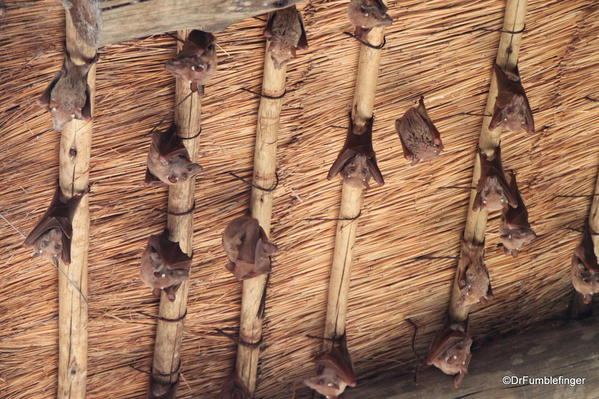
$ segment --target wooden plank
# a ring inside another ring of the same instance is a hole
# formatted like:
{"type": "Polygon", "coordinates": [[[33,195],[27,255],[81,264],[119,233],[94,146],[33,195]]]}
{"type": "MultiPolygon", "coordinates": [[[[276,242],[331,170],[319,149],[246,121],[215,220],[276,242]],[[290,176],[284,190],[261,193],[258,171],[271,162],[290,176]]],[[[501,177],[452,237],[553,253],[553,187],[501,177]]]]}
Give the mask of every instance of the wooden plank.
{"type": "Polygon", "coordinates": [[[123,41],[165,32],[188,29],[199,29],[212,32],[222,30],[233,23],[255,15],[263,14],[274,10],[294,4],[296,0],[249,0],[245,1],[227,0],[155,0],[117,1],[113,0],[99,2],[102,19],[102,29],[99,41],[99,46],[116,43],[123,41]]]}
{"type": "Polygon", "coordinates": [[[559,325],[557,322],[542,323],[529,332],[504,338],[491,343],[474,352],[468,376],[457,391],[451,387],[452,376],[447,376],[430,367],[419,374],[418,383],[414,383],[412,374],[399,376],[388,376],[368,381],[359,381],[359,386],[346,392],[343,399],[361,399],[366,398],[389,399],[454,399],[458,398],[485,399],[558,399],[567,398],[594,399],[599,397],[599,317],[559,325]],[[584,378],[584,383],[574,387],[566,384],[548,385],[536,385],[521,381],[514,384],[504,384],[502,380],[505,376],[553,377],[584,378]]]}

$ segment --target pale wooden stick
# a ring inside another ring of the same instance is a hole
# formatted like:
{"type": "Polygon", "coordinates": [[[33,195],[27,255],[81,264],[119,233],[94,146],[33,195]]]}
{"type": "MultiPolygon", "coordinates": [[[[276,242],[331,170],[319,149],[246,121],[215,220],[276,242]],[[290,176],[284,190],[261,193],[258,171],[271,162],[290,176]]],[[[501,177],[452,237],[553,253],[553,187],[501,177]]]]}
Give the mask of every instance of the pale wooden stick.
{"type": "MultiPolygon", "coordinates": [[[[64,273],[59,273],[59,345],[58,390],[57,397],[72,399],[85,398],[86,392],[87,362],[87,324],[88,320],[87,285],[89,233],[90,224],[88,191],[92,128],[92,121],[84,121],[75,119],[65,125],[62,132],[59,153],[59,184],[63,195],[67,198],[84,194],[74,214],[72,222],[71,255],[71,263],[67,266],[60,261],[59,266],[64,273]]],[[[77,34],[70,13],[66,10],[66,45],[72,61],[76,64],[82,64],[96,56],[96,49],[87,45],[77,34]]],[[[95,79],[96,68],[93,64],[88,75],[92,116],[94,105],[95,79]]]]}
{"type": "MultiPolygon", "coordinates": [[[[238,350],[236,364],[236,372],[251,393],[255,392],[259,356],[260,350],[259,345],[249,345],[243,343],[259,343],[262,338],[262,325],[264,313],[264,305],[268,275],[262,275],[244,281],[243,286],[238,350]]],[[[276,183],[276,160],[277,136],[282,100],[262,97],[259,105],[254,160],[253,184],[267,189],[276,183]]],[[[268,49],[270,44],[267,40],[267,46],[265,54],[262,93],[267,96],[276,97],[283,95],[285,91],[286,77],[286,64],[279,69],[275,68],[268,49]]],[[[273,195],[272,191],[265,191],[253,186],[251,194],[250,208],[252,216],[256,219],[269,237],[270,231],[273,195]]]]}
{"type": "MultiPolygon", "coordinates": [[[[330,350],[334,342],[345,335],[345,326],[351,269],[353,257],[353,247],[355,242],[358,222],[357,217],[360,213],[363,199],[363,189],[343,182],[339,219],[354,219],[352,220],[339,220],[337,226],[334,254],[329,283],[323,347],[324,352],[330,350]]],[[[380,60],[380,49],[374,49],[365,45],[361,45],[357,75],[352,108],[352,120],[358,125],[362,125],[373,116],[374,103],[380,60]]],[[[373,28],[365,40],[375,46],[382,44],[384,40],[384,28],[373,28]]]]}
{"type": "MultiPolygon", "coordinates": [[[[517,65],[521,39],[523,33],[515,33],[502,32],[496,59],[496,63],[504,69],[512,71],[517,65]]],[[[488,213],[485,208],[478,211],[472,209],[476,192],[472,190],[469,203],[464,237],[465,241],[480,243],[484,242],[488,213]]],[[[504,31],[517,32],[524,30],[527,0],[508,0],[506,5],[503,28],[504,31]]],[[[481,132],[478,146],[490,156],[493,154],[494,149],[500,145],[501,128],[490,131],[488,127],[492,116],[485,116],[483,119],[481,132]]],[[[452,292],[449,312],[450,318],[456,321],[462,321],[468,319],[469,307],[459,305],[460,290],[458,284],[458,276],[464,267],[464,262],[460,261],[455,277],[452,292]]],[[[493,71],[492,75],[485,114],[492,115],[498,91],[497,81],[493,71]]],[[[476,187],[481,173],[480,159],[477,153],[475,160],[472,187],[476,187]]]]}
{"type": "MultiPolygon", "coordinates": [[[[178,381],[181,363],[180,352],[188,295],[189,281],[184,281],[178,290],[174,301],[170,301],[163,290],[160,300],[159,316],[170,321],[158,320],[156,336],[152,371],[154,380],[164,384],[171,384],[178,381]]],[[[168,205],[169,212],[176,213],[186,213],[182,215],[176,215],[168,214],[167,224],[170,234],[169,240],[178,242],[182,251],[192,257],[193,214],[195,178],[193,177],[186,181],[173,186],[169,186],[168,205]]],[[[178,127],[178,134],[182,137],[193,137],[199,132],[201,125],[201,108],[200,99],[198,93],[191,94],[190,83],[177,78],[175,104],[179,104],[175,111],[175,122],[178,127]]],[[[196,162],[200,136],[192,139],[183,140],[192,161],[196,162]]],[[[178,31],[178,37],[185,41],[190,30],[178,31]]],[[[177,51],[182,50],[182,43],[178,41],[177,51]]]]}

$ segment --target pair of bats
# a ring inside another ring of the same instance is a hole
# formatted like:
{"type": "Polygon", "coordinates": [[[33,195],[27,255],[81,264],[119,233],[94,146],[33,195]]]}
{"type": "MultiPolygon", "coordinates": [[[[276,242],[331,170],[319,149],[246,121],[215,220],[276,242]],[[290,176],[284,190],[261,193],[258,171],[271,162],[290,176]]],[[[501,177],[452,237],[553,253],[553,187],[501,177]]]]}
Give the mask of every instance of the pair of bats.
{"type": "Polygon", "coordinates": [[[317,375],[303,379],[304,384],[329,399],[338,399],[341,394],[345,391],[346,387],[355,387],[357,383],[355,374],[349,354],[345,338],[344,338],[329,351],[319,355],[314,359],[318,366],[317,375]]]}

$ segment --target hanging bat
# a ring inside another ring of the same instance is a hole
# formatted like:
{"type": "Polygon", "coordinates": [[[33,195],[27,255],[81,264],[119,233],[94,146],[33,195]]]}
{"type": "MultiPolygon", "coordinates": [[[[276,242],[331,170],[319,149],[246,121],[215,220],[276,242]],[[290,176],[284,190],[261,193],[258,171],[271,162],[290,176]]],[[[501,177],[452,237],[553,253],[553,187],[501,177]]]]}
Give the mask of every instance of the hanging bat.
{"type": "Polygon", "coordinates": [[[392,25],[392,18],[387,13],[388,8],[385,5],[381,0],[351,0],[348,9],[348,16],[355,29],[354,35],[361,40],[366,40],[366,37],[372,28],[392,25]]]}
{"type": "Polygon", "coordinates": [[[443,149],[443,145],[438,131],[429,117],[424,104],[424,97],[420,97],[419,103],[418,107],[412,107],[404,114],[402,118],[396,120],[395,125],[398,134],[402,145],[404,156],[413,165],[422,160],[428,160],[438,156],[443,149]]]}
{"type": "Polygon", "coordinates": [[[154,295],[159,296],[160,290],[164,290],[170,300],[174,302],[176,293],[182,282],[188,279],[192,258],[182,252],[178,243],[169,240],[169,234],[168,230],[164,230],[162,234],[149,236],[147,246],[141,258],[141,280],[148,286],[153,289],[154,295]]]}
{"type": "Polygon", "coordinates": [[[330,352],[321,354],[315,359],[319,368],[316,376],[311,377],[304,379],[304,384],[314,390],[330,399],[337,399],[345,390],[347,386],[354,387],[357,385],[356,377],[352,365],[347,348],[345,339],[341,344],[332,348],[330,352]]]}
{"type": "Polygon", "coordinates": [[[242,380],[241,380],[234,371],[233,375],[229,376],[225,382],[222,389],[219,399],[252,399],[252,396],[242,380]]]}
{"type": "Polygon", "coordinates": [[[277,251],[276,245],[270,242],[264,230],[259,224],[257,219],[247,216],[243,216],[230,222],[223,233],[222,242],[226,253],[229,259],[226,269],[235,275],[239,281],[255,277],[259,275],[269,273],[271,269],[271,261],[270,256],[277,251]]]}
{"type": "Polygon", "coordinates": [[[374,117],[367,120],[364,126],[360,127],[354,123],[350,114],[350,129],[347,135],[345,144],[337,158],[328,172],[327,179],[331,180],[335,176],[340,172],[345,182],[353,186],[360,187],[369,188],[369,181],[371,177],[380,185],[384,185],[384,179],[378,167],[375,154],[372,143],[372,132],[374,117]]]}
{"type": "Polygon", "coordinates": [[[575,290],[583,296],[583,302],[587,304],[591,303],[593,294],[599,294],[599,267],[597,263],[597,258],[594,250],[594,246],[591,229],[587,222],[584,231],[582,241],[575,250],[572,259],[572,267],[571,271],[572,283],[575,290]]]}
{"type": "Polygon", "coordinates": [[[278,10],[270,14],[264,35],[270,42],[268,49],[276,69],[279,69],[288,62],[288,60],[295,57],[297,48],[303,50],[308,48],[307,38],[301,13],[297,9],[295,5],[278,10]]]}
{"type": "Polygon", "coordinates": [[[184,43],[181,51],[177,56],[166,63],[166,68],[175,78],[179,78],[190,82],[190,91],[196,92],[200,95],[204,95],[204,83],[211,77],[215,71],[217,66],[217,58],[215,46],[216,40],[215,36],[211,33],[198,30],[193,30],[188,36],[184,43]]]}
{"type": "Polygon", "coordinates": [[[72,61],[69,53],[65,51],[65,56],[62,69],[52,81],[38,100],[38,104],[51,112],[53,122],[53,126],[56,131],[62,131],[64,125],[74,119],[85,120],[91,120],[91,110],[90,89],[87,83],[87,77],[90,69],[97,60],[97,56],[90,60],[86,60],[83,65],[77,65],[72,61]]]}
{"type": "Polygon", "coordinates": [[[164,133],[155,132],[152,137],[152,143],[150,147],[148,155],[145,182],[148,185],[161,184],[173,185],[187,180],[202,171],[202,167],[190,160],[190,156],[181,139],[177,134],[177,128],[174,124],[164,133]]]}
{"type": "Polygon", "coordinates": [[[427,365],[433,365],[438,368],[444,373],[448,375],[455,375],[454,382],[454,388],[458,389],[467,373],[471,357],[470,349],[472,344],[472,340],[467,331],[468,325],[468,321],[460,323],[449,323],[440,331],[432,342],[426,362],[427,365]]]}
{"type": "Polygon", "coordinates": [[[64,264],[70,264],[71,258],[72,220],[75,211],[82,197],[83,196],[75,196],[70,199],[65,199],[61,192],[60,186],[57,186],[53,199],[49,207],[37,224],[24,241],[25,246],[34,248],[34,254],[39,255],[46,258],[56,265],[58,265],[58,258],[62,259],[64,264]]]}
{"type": "Polygon", "coordinates": [[[473,204],[473,210],[480,210],[486,208],[489,212],[503,210],[507,205],[516,208],[518,204],[516,195],[506,181],[501,160],[501,150],[499,146],[494,149],[494,159],[490,161],[487,155],[483,150],[479,149],[479,153],[481,166],[481,174],[477,186],[477,192],[473,204]]]}
{"type": "Polygon", "coordinates": [[[462,238],[461,253],[459,262],[464,264],[464,267],[459,267],[460,271],[457,278],[457,283],[460,290],[459,305],[467,307],[479,303],[485,303],[493,297],[489,274],[484,261],[484,243],[480,244],[466,241],[462,238]]]}
{"type": "Polygon", "coordinates": [[[504,249],[505,255],[510,254],[515,258],[518,254],[520,249],[533,241],[537,236],[530,226],[528,219],[528,214],[527,210],[517,186],[515,173],[511,170],[511,180],[510,184],[511,192],[515,194],[517,203],[517,207],[508,207],[504,209],[502,221],[500,228],[500,236],[504,249]]]}
{"type": "Polygon", "coordinates": [[[523,129],[530,133],[535,133],[534,121],[528,100],[521,82],[518,67],[515,67],[515,72],[504,71],[499,65],[495,64],[494,68],[497,80],[498,92],[494,108],[494,112],[489,125],[489,130],[493,130],[499,127],[514,132],[518,132],[523,129]]]}

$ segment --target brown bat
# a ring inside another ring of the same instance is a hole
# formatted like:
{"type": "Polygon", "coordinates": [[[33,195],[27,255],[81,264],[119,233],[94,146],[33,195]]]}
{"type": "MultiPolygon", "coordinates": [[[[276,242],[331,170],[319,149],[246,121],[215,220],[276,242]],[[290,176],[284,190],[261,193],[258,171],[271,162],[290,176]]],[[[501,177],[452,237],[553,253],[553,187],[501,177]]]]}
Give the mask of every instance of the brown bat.
{"type": "Polygon", "coordinates": [[[403,150],[404,156],[413,165],[422,160],[428,160],[438,156],[443,149],[443,145],[438,131],[429,117],[424,104],[424,97],[420,97],[419,103],[418,107],[412,107],[404,114],[402,118],[396,120],[395,124],[396,130],[399,135],[403,150]]]}
{"type": "Polygon", "coordinates": [[[535,133],[534,122],[529,103],[520,79],[518,68],[516,67],[514,72],[505,71],[495,63],[494,68],[497,79],[498,89],[498,93],[495,104],[493,115],[488,129],[493,130],[499,127],[514,132],[518,132],[523,129],[530,133],[535,133]]]}
{"type": "Polygon", "coordinates": [[[202,171],[202,167],[190,160],[190,156],[181,139],[177,134],[177,128],[174,124],[164,133],[155,132],[152,137],[152,143],[150,147],[148,155],[145,182],[148,185],[161,184],[173,185],[187,180],[202,171]]]}
{"type": "Polygon", "coordinates": [[[87,83],[87,77],[90,69],[97,60],[97,56],[91,60],[87,60],[83,65],[77,65],[72,61],[69,53],[65,51],[64,63],[61,70],[48,86],[38,101],[39,105],[49,110],[52,116],[54,129],[58,131],[62,131],[64,125],[74,119],[85,120],[91,120],[91,110],[90,89],[87,83]]]}
{"type": "Polygon", "coordinates": [[[572,270],[571,268],[572,283],[575,290],[583,296],[583,302],[587,304],[591,303],[593,294],[599,294],[599,267],[597,263],[597,258],[594,250],[594,246],[591,229],[587,222],[583,235],[582,241],[576,249],[572,258],[572,270]]]}
{"type": "Polygon", "coordinates": [[[484,151],[479,149],[479,153],[481,166],[481,174],[477,186],[477,192],[473,204],[473,210],[478,210],[486,208],[489,212],[502,210],[508,205],[515,208],[518,206],[517,197],[508,184],[505,177],[501,160],[501,150],[499,146],[494,149],[494,155],[493,160],[489,160],[488,156],[484,151]]]}
{"type": "Polygon", "coordinates": [[[459,305],[467,307],[481,302],[485,303],[493,297],[489,274],[484,261],[484,243],[480,244],[472,243],[462,239],[460,262],[466,266],[458,268],[461,271],[457,278],[457,281],[460,292],[459,305]]]}
{"type": "Polygon", "coordinates": [[[223,233],[222,240],[223,246],[229,259],[229,262],[226,267],[239,281],[255,277],[259,275],[269,273],[271,269],[271,261],[270,256],[277,251],[276,245],[270,242],[264,230],[259,224],[257,219],[247,216],[243,216],[230,222],[223,233]]]}
{"type": "Polygon", "coordinates": [[[141,280],[148,286],[153,289],[154,295],[159,296],[160,290],[164,290],[170,300],[174,302],[176,293],[182,282],[188,279],[192,258],[182,252],[178,243],[169,240],[169,234],[168,230],[164,230],[162,234],[149,236],[147,246],[141,258],[141,280]]]}
{"type": "Polygon", "coordinates": [[[65,199],[61,192],[60,185],[56,190],[52,201],[48,209],[24,241],[24,246],[33,247],[36,255],[40,255],[48,259],[57,266],[58,263],[59,256],[66,265],[71,263],[72,217],[82,197],[81,195],[72,197],[71,199],[65,199]]]}
{"type": "Polygon", "coordinates": [[[299,49],[303,50],[308,48],[307,38],[301,13],[297,9],[295,5],[278,10],[270,14],[264,35],[270,42],[268,49],[276,69],[279,69],[288,62],[288,60],[296,56],[296,50],[299,49]]]}
{"type": "Polygon", "coordinates": [[[380,185],[384,185],[384,179],[378,167],[375,154],[372,143],[372,132],[374,117],[367,120],[364,126],[360,127],[354,123],[350,114],[350,128],[347,135],[345,145],[330,169],[326,178],[330,180],[340,172],[345,182],[354,186],[368,188],[368,183],[371,177],[380,185]]]}
{"type": "Polygon", "coordinates": [[[341,345],[333,347],[330,352],[319,355],[315,360],[319,367],[317,374],[318,375],[304,379],[304,384],[314,390],[330,399],[337,399],[345,390],[347,386],[354,387],[357,385],[356,377],[354,372],[345,341],[344,339],[341,345]]]}
{"type": "Polygon", "coordinates": [[[241,379],[237,375],[235,372],[233,375],[229,376],[225,382],[222,390],[220,394],[219,399],[252,399],[252,396],[241,379]]]}
{"type": "Polygon", "coordinates": [[[468,325],[468,321],[460,323],[449,323],[440,331],[432,342],[426,362],[427,365],[433,365],[438,368],[444,373],[448,375],[455,375],[454,384],[454,388],[458,389],[462,382],[464,377],[467,373],[471,357],[470,349],[472,344],[472,340],[467,331],[468,325]]]}
{"type": "Polygon", "coordinates": [[[500,238],[504,247],[505,255],[510,254],[515,258],[518,254],[520,249],[533,241],[537,236],[530,226],[528,219],[528,214],[527,210],[517,186],[515,173],[511,170],[511,180],[510,185],[511,191],[515,194],[517,202],[517,206],[504,209],[502,221],[500,228],[500,238]]]}
{"type": "Polygon", "coordinates": [[[198,30],[193,30],[185,41],[182,50],[177,56],[166,63],[166,69],[176,77],[190,82],[190,91],[197,91],[199,95],[204,95],[204,84],[213,74],[217,67],[217,58],[215,46],[216,40],[215,36],[211,33],[198,30]]]}
{"type": "Polygon", "coordinates": [[[365,40],[367,35],[372,28],[391,25],[393,19],[387,13],[388,8],[385,5],[381,0],[351,0],[348,9],[348,16],[355,29],[354,35],[361,40],[365,40]]]}

